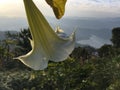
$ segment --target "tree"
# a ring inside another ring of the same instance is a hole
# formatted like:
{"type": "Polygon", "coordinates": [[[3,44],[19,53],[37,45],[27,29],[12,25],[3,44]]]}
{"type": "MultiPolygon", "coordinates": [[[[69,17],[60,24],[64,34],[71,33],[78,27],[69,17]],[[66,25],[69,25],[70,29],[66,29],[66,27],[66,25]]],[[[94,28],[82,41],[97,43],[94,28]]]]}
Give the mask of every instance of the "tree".
{"type": "Polygon", "coordinates": [[[31,50],[31,47],[30,42],[28,38],[32,39],[30,32],[30,30],[28,29],[24,29],[19,32],[18,33],[14,33],[6,32],[6,37],[7,37],[9,41],[13,42],[12,45],[13,43],[14,51],[13,51],[15,54],[15,56],[19,56],[20,55],[25,54],[31,50]]]}
{"type": "Polygon", "coordinates": [[[104,57],[113,56],[114,54],[114,50],[112,46],[113,45],[103,45],[99,50],[98,48],[98,52],[100,57],[104,57]]]}
{"type": "Polygon", "coordinates": [[[117,28],[113,28],[112,33],[112,37],[111,41],[112,41],[114,47],[116,48],[120,48],[120,27],[115,27],[117,28]]]}
{"type": "Polygon", "coordinates": [[[3,69],[7,68],[11,69],[14,65],[13,63],[13,59],[11,59],[15,56],[14,55],[11,50],[11,42],[7,39],[5,40],[0,41],[0,67],[5,68],[3,69]]]}
{"type": "Polygon", "coordinates": [[[23,31],[22,29],[20,33],[19,31],[18,37],[19,37],[17,45],[19,48],[19,50],[23,53],[21,54],[25,54],[28,53],[31,49],[31,45],[30,44],[29,37],[31,39],[32,38],[30,32],[30,30],[28,29],[23,29],[23,31]]]}
{"type": "Polygon", "coordinates": [[[70,56],[75,59],[78,60],[80,60],[81,64],[84,64],[85,60],[87,60],[89,57],[89,53],[85,48],[77,47],[79,48],[75,48],[70,56]]]}
{"type": "MultiPolygon", "coordinates": [[[[32,39],[29,29],[23,29],[19,32],[15,32],[15,33],[10,32],[6,32],[5,34],[6,38],[7,39],[3,40],[1,46],[2,44],[3,49],[5,49],[5,51],[1,50],[4,52],[2,58],[2,59],[5,63],[6,60],[6,64],[3,65],[8,65],[4,67],[11,69],[10,68],[20,67],[19,68],[23,69],[27,68],[18,60],[14,60],[13,57],[15,57],[25,54],[31,50],[31,47],[30,42],[28,38],[32,39]]],[[[2,53],[0,54],[1,56],[2,54],[2,53]]]]}

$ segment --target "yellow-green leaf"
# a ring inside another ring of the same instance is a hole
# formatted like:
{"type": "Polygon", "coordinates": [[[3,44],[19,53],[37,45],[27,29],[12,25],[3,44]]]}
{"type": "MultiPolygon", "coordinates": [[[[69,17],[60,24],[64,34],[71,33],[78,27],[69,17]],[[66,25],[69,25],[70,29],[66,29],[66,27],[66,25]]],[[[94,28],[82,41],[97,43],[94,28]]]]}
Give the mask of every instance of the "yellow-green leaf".
{"type": "Polygon", "coordinates": [[[52,8],[57,19],[59,19],[64,15],[65,11],[65,5],[67,0],[46,0],[46,1],[52,8]]]}

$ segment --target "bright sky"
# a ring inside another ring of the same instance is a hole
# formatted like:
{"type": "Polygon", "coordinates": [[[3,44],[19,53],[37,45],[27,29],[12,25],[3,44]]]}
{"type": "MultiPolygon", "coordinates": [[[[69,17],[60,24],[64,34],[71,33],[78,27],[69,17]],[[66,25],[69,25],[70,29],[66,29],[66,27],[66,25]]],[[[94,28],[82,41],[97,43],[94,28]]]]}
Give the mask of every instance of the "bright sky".
{"type": "MultiPolygon", "coordinates": [[[[65,16],[69,16],[76,17],[74,16],[81,17],[89,17],[87,16],[92,17],[120,17],[120,0],[68,0],[67,2],[65,16]]],[[[4,16],[11,17],[26,17],[25,14],[23,2],[23,0],[0,0],[0,17],[6,17],[4,16]]],[[[34,0],[34,1],[37,5],[44,15],[49,16],[54,16],[51,8],[46,4],[45,0],[34,0]]]]}

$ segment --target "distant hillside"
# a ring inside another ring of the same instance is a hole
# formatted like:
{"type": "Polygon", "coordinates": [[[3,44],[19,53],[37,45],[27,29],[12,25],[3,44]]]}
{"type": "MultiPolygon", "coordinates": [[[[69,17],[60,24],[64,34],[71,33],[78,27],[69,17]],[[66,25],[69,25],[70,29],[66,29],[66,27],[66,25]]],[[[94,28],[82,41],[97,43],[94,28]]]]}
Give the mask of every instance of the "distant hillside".
{"type": "Polygon", "coordinates": [[[76,29],[77,29],[76,34],[77,34],[77,38],[78,40],[82,39],[86,39],[90,38],[91,35],[94,35],[100,37],[104,39],[111,39],[112,32],[111,34],[111,32],[114,27],[120,27],[120,17],[116,18],[95,18],[83,17],[77,18],[79,17],[75,17],[71,18],[62,18],[61,20],[57,20],[50,18],[48,18],[48,20],[53,27],[54,28],[57,26],[55,25],[60,25],[60,26],[64,31],[65,29],[65,32],[69,34],[76,29]]]}
{"type": "Polygon", "coordinates": [[[25,18],[14,18],[4,17],[0,17],[0,31],[18,31],[22,28],[28,28],[27,22],[25,18]]]}
{"type": "MultiPolygon", "coordinates": [[[[55,29],[56,26],[60,26],[60,28],[64,30],[68,35],[72,33],[75,29],[77,30],[76,33],[76,37],[77,41],[79,41],[83,40],[85,41],[83,42],[87,42],[85,40],[91,40],[91,39],[90,39],[92,35],[95,35],[97,37],[102,38],[97,40],[101,40],[108,41],[103,43],[104,44],[109,44],[107,43],[111,41],[110,40],[112,36],[112,29],[115,27],[120,27],[120,17],[116,18],[98,18],[82,17],[76,17],[64,18],[63,16],[63,18],[59,20],[55,19],[57,18],[47,17],[48,22],[49,22],[53,29],[55,29]]],[[[7,31],[5,30],[14,31],[20,31],[20,29],[24,28],[28,28],[28,24],[27,23],[26,18],[11,18],[1,17],[0,20],[0,31],[7,31]]],[[[0,38],[3,39],[4,37],[4,32],[1,32],[0,34],[0,38]]],[[[102,46],[101,42],[103,41],[98,41],[98,44],[99,42],[102,46]]],[[[91,41],[95,42],[97,41],[93,41],[94,40],[96,39],[92,39],[93,40],[91,41]]]]}

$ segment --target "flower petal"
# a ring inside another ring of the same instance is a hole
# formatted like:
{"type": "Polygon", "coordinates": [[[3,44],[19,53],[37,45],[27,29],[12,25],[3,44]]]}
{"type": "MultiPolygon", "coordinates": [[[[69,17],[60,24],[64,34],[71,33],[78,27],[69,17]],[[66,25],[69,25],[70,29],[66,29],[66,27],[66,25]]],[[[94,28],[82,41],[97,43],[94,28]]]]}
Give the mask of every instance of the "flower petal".
{"type": "Polygon", "coordinates": [[[57,19],[59,19],[64,15],[65,9],[65,5],[67,0],[46,0],[46,1],[52,8],[57,19]]]}
{"type": "Polygon", "coordinates": [[[23,62],[23,63],[29,67],[34,69],[35,70],[41,70],[47,67],[48,62],[49,60],[57,62],[65,60],[73,50],[74,49],[75,39],[75,34],[73,33],[67,38],[62,38],[57,35],[52,29],[47,21],[42,14],[35,5],[32,0],[24,0],[25,7],[28,20],[29,25],[30,27],[30,31],[32,35],[33,40],[30,40],[32,46],[32,50],[27,54],[22,56],[20,56],[17,58],[23,62]]]}

